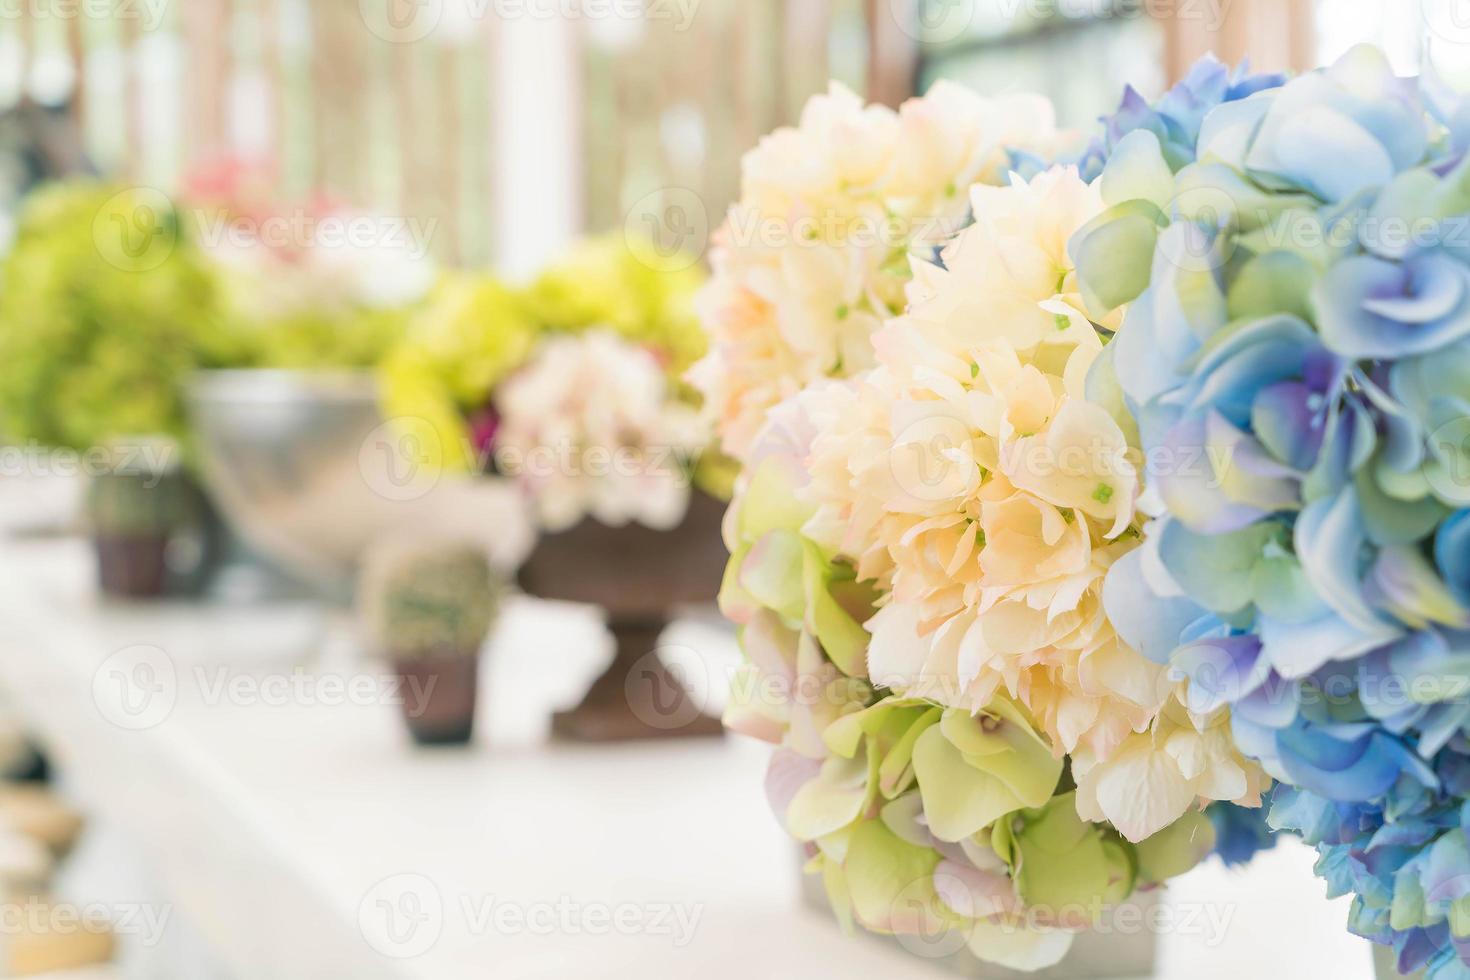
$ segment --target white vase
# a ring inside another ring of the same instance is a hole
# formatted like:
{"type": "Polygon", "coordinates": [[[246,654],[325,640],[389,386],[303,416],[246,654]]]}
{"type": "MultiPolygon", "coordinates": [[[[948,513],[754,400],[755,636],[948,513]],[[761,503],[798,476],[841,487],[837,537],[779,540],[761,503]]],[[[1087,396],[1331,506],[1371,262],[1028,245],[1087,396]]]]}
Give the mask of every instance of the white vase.
{"type": "MultiPolygon", "coordinates": [[[[983,980],[1135,980],[1153,975],[1157,960],[1158,936],[1146,927],[1128,931],[1116,930],[1106,933],[1083,932],[1077,935],[1066,957],[1054,966],[1035,972],[1015,971],[979,960],[962,948],[946,955],[934,955],[931,949],[920,950],[893,937],[861,932],[853,941],[875,941],[904,946],[917,960],[932,963],[935,974],[975,978],[983,980]]],[[[803,900],[810,906],[830,912],[830,907],[819,875],[802,874],[803,900]]],[[[1118,918],[1140,923],[1149,922],[1149,910],[1162,901],[1163,889],[1134,895],[1128,903],[1137,907],[1138,914],[1118,918]]],[[[944,943],[931,944],[943,949],[944,943]]]]}

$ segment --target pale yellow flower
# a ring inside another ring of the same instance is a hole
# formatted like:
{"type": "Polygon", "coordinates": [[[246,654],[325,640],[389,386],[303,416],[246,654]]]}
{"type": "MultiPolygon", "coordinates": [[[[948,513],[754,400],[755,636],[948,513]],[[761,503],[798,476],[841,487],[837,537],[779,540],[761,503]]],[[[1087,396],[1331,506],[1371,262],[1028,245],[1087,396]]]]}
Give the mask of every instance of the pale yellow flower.
{"type": "Polygon", "coordinates": [[[1128,840],[1139,841],[1157,832],[1183,815],[1192,806],[1202,806],[1213,800],[1229,800],[1244,806],[1257,807],[1271,782],[1261,769],[1238,755],[1230,735],[1227,712],[1223,709],[1205,717],[1190,713],[1178,699],[1172,696],[1147,730],[1129,737],[1105,758],[1085,749],[1073,754],[1073,774],[1077,784],[1077,810],[1084,819],[1111,822],[1128,840]]]}
{"type": "Polygon", "coordinates": [[[1085,316],[1065,246],[1070,235],[1102,209],[1101,199],[1071,170],[1057,169],[1004,188],[975,188],[976,221],[943,252],[944,268],[920,265],[911,287],[912,308],[887,322],[873,339],[877,366],[823,399],[809,458],[805,497],[815,508],[805,532],[835,553],[846,555],[884,589],[880,610],[869,622],[868,669],[875,685],[978,712],[1002,693],[1026,705],[1058,754],[1075,753],[1090,773],[1087,817],[1121,819],[1120,828],[1163,827],[1197,799],[1251,799],[1260,775],[1205,727],[1186,729],[1160,714],[1173,697],[1165,671],[1122,643],[1104,614],[1101,595],[1107,569],[1138,542],[1131,530],[1140,486],[1124,433],[1108,413],[1085,398],[1086,373],[1102,348],[1101,330],[1085,316]],[[1122,811],[1112,793],[1113,760],[1141,757],[1143,739],[1167,737],[1175,750],[1158,798],[1143,814],[1122,811]]]}
{"type": "Polygon", "coordinates": [[[904,309],[910,248],[922,250],[948,239],[969,208],[969,188],[978,181],[1001,182],[1009,148],[1041,149],[1058,139],[1049,105],[1036,95],[985,99],[944,83],[895,111],[868,105],[839,85],[808,103],[798,126],[770,133],[743,161],[742,195],[714,239],[711,261],[714,272],[697,305],[710,336],[710,352],[689,376],[704,395],[726,452],[744,462],[769,409],[819,378],[846,378],[873,367],[872,338],[884,319],[904,309]]]}

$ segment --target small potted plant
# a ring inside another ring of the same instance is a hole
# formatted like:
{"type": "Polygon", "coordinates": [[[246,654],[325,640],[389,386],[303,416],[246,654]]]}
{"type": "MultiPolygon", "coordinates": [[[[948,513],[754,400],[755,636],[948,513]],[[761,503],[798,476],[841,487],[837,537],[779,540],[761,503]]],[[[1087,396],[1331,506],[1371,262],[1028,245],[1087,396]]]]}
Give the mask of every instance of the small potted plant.
{"type": "Polygon", "coordinates": [[[371,635],[403,680],[401,705],[406,723],[415,742],[422,745],[461,745],[469,742],[473,734],[481,648],[496,617],[504,588],[484,550],[471,544],[420,541],[379,550],[368,558],[360,595],[371,635]]]}
{"type": "Polygon", "coordinates": [[[115,443],[105,453],[106,467],[92,475],[87,497],[87,518],[98,562],[98,582],[104,594],[128,598],[155,598],[167,592],[170,545],[182,528],[191,523],[195,501],[190,484],[179,465],[177,447],[167,440],[148,440],[133,444],[115,443]]]}

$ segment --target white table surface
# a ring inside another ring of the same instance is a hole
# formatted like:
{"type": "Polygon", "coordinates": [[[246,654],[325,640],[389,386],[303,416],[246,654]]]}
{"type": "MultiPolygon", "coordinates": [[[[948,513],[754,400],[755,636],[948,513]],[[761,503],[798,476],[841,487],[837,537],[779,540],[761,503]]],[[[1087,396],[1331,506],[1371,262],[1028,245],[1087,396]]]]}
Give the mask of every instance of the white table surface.
{"type": "MultiPolygon", "coordinates": [[[[450,980],[497,977],[939,977],[938,968],[879,942],[844,937],[828,918],[801,905],[794,849],[767,810],[761,786],[766,748],[737,738],[609,747],[553,744],[546,739],[548,711],[574,701],[607,652],[590,610],[524,600],[511,603],[486,659],[478,739],[468,751],[415,750],[384,697],[346,697],[338,681],[371,687],[385,669],[362,658],[339,621],[305,605],[243,608],[117,605],[95,597],[89,551],[78,541],[0,541],[0,684],[48,748],[83,801],[128,833],[169,894],[241,979],[450,980]]],[[[1345,902],[1326,902],[1306,848],[1286,841],[1243,873],[1211,862],[1180,879],[1167,893],[1179,928],[1162,936],[1159,976],[1173,980],[1230,980],[1268,976],[1365,979],[1372,975],[1368,945],[1344,932],[1345,902]]],[[[705,667],[715,693],[734,652],[730,633],[707,622],[687,622],[665,636],[675,655],[705,667]]]]}

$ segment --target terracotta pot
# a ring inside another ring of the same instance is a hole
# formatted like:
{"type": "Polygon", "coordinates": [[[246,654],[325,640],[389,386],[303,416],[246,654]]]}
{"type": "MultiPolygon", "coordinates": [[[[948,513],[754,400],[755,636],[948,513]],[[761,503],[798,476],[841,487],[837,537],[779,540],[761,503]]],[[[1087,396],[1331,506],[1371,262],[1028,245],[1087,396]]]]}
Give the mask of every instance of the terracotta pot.
{"type": "Polygon", "coordinates": [[[98,561],[98,583],[103,592],[113,596],[129,598],[157,598],[165,593],[168,576],[167,553],[169,541],[169,534],[116,535],[118,534],[94,534],[94,545],[98,561]]]}
{"type": "Polygon", "coordinates": [[[88,491],[87,516],[98,560],[98,587],[107,595],[130,599],[149,599],[167,596],[194,596],[203,592],[221,557],[225,542],[223,525],[198,484],[185,472],[171,472],[150,483],[134,474],[111,473],[94,477],[88,491]]]}
{"type": "Polygon", "coordinates": [[[415,742],[427,746],[466,744],[472,739],[476,709],[479,667],[478,651],[468,652],[453,651],[439,654],[393,657],[395,668],[403,682],[400,693],[403,717],[415,742]]]}
{"type": "Polygon", "coordinates": [[[588,741],[721,734],[720,721],[705,715],[657,654],[658,641],[674,606],[711,601],[717,596],[727,557],[719,529],[725,504],[697,491],[682,524],[664,533],[635,524],[613,528],[588,519],[567,531],[543,537],[518,576],[525,592],[542,598],[601,605],[616,645],[612,664],[593,684],[577,708],[556,714],[552,728],[559,736],[588,741]]]}

